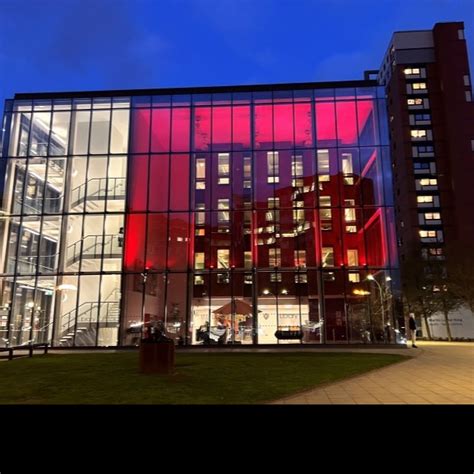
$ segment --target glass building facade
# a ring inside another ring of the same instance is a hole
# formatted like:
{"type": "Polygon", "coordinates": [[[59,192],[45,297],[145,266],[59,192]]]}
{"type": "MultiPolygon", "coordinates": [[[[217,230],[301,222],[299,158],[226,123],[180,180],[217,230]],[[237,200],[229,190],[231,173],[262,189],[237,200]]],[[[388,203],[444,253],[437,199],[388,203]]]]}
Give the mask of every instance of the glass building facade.
{"type": "Polygon", "coordinates": [[[141,91],[122,93],[41,94],[18,97],[6,103],[0,172],[3,184],[0,221],[0,345],[51,342],[55,347],[137,345],[144,324],[161,319],[177,344],[301,344],[393,342],[395,323],[391,297],[397,273],[392,184],[384,92],[371,81],[345,83],[141,91]]]}

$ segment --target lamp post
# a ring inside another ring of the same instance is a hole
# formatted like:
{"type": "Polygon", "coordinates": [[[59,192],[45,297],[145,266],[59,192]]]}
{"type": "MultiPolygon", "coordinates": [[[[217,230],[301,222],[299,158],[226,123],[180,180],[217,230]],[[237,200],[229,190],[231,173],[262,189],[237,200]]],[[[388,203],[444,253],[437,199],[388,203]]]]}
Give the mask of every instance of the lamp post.
{"type": "Polygon", "coordinates": [[[141,322],[142,322],[141,329],[141,338],[145,337],[144,336],[145,320],[145,301],[146,287],[146,283],[147,281],[149,268],[145,267],[144,271],[141,273],[142,279],[142,301],[141,322]]]}
{"type": "MultiPolygon", "coordinates": [[[[384,305],[383,292],[382,288],[380,284],[372,274],[370,274],[365,278],[368,280],[376,283],[378,287],[380,295],[381,310],[382,324],[382,331],[385,331],[385,322],[384,305]]],[[[387,276],[384,280],[388,282],[391,281],[391,277],[387,276]]]]}

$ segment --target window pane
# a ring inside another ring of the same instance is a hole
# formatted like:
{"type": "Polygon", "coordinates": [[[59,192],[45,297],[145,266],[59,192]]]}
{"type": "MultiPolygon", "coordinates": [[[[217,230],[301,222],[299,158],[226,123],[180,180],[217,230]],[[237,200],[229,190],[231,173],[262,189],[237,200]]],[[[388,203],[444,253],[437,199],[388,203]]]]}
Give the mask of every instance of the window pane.
{"type": "Polygon", "coordinates": [[[294,104],[294,122],[295,144],[296,147],[313,147],[313,133],[312,122],[311,103],[302,103],[300,104],[294,104]]]}
{"type": "Polygon", "coordinates": [[[336,146],[336,126],[334,102],[318,102],[315,104],[316,116],[316,125],[317,147],[329,147],[336,146]]]}
{"type": "Polygon", "coordinates": [[[170,149],[170,127],[171,109],[167,108],[160,109],[152,109],[152,121],[151,144],[151,150],[158,152],[168,152],[170,149]]]}
{"type": "Polygon", "coordinates": [[[91,112],[89,111],[79,111],[74,113],[73,140],[73,154],[80,155],[87,154],[88,152],[89,128],[90,124],[91,112]]]}
{"type": "Polygon", "coordinates": [[[232,140],[234,149],[246,149],[250,148],[250,106],[234,106],[232,109],[233,113],[232,118],[232,140]]]}
{"type": "Polygon", "coordinates": [[[90,143],[90,153],[97,154],[108,153],[109,143],[110,114],[110,111],[93,111],[92,116],[92,121],[90,143]]]}
{"type": "Polygon", "coordinates": [[[190,149],[190,108],[174,108],[172,111],[172,134],[171,143],[172,151],[186,151],[190,149]]]}
{"type": "Polygon", "coordinates": [[[68,145],[69,131],[70,119],[71,115],[70,112],[55,112],[53,116],[52,130],[51,132],[49,154],[52,155],[66,155],[68,151],[68,145]]]}
{"type": "Polygon", "coordinates": [[[259,105],[255,107],[255,148],[272,149],[273,147],[273,113],[271,105],[259,105]]]}
{"type": "Polygon", "coordinates": [[[151,211],[168,211],[168,195],[169,173],[169,154],[151,155],[149,178],[150,185],[149,186],[149,198],[148,209],[151,211]]]}
{"type": "Polygon", "coordinates": [[[129,119],[130,114],[129,110],[114,110],[112,113],[111,142],[110,153],[126,153],[128,150],[129,119]]]}

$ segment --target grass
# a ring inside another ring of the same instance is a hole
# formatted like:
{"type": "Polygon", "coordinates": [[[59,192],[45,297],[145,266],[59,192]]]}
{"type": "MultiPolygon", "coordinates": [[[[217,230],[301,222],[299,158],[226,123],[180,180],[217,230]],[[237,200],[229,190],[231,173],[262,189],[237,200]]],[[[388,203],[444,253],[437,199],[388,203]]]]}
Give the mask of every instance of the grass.
{"type": "Polygon", "coordinates": [[[243,404],[268,402],[324,383],[331,382],[379,368],[403,360],[405,356],[384,354],[324,353],[212,353],[205,354],[181,353],[176,354],[175,374],[170,376],[146,375],[138,373],[138,353],[123,353],[55,354],[43,355],[0,362],[0,404],[243,404]]]}

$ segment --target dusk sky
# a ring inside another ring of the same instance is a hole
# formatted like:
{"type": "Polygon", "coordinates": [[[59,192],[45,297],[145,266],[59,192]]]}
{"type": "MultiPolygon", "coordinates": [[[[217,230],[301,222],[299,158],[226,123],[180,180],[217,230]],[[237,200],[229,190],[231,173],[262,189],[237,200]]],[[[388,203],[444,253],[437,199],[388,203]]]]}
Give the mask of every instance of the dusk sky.
{"type": "Polygon", "coordinates": [[[431,29],[437,21],[464,21],[472,66],[474,50],[474,0],[175,0],[0,0],[0,112],[5,98],[12,98],[15,92],[35,92],[220,85],[362,79],[364,70],[378,68],[393,31],[412,29],[431,29]]]}

